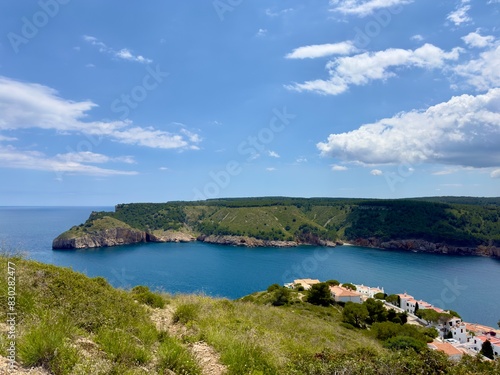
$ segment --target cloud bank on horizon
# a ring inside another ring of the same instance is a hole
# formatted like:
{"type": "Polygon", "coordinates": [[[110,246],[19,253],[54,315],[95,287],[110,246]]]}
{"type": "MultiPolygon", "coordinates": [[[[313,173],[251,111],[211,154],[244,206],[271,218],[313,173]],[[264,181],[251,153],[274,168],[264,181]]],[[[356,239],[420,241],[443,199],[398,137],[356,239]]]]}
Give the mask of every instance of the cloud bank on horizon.
{"type": "Polygon", "coordinates": [[[291,0],[285,8],[280,1],[243,3],[193,1],[188,4],[168,4],[155,0],[147,7],[138,4],[123,10],[123,23],[115,17],[116,1],[93,5],[46,0],[36,4],[3,4],[0,8],[0,97],[0,170],[6,202],[37,202],[37,194],[15,184],[20,180],[33,180],[33,189],[42,185],[47,201],[70,203],[90,189],[89,202],[107,202],[113,191],[121,191],[112,199],[164,201],[170,199],[191,199],[194,191],[204,191],[206,197],[268,195],[397,197],[423,195],[498,195],[500,188],[500,37],[497,20],[500,15],[500,2],[461,0],[440,4],[407,0],[326,0],[320,5],[291,0]],[[398,192],[382,178],[402,170],[406,169],[398,192]],[[279,107],[294,115],[275,116],[279,107]],[[238,165],[237,174],[227,166],[238,165]],[[320,175],[321,183],[309,184],[320,175]]]}

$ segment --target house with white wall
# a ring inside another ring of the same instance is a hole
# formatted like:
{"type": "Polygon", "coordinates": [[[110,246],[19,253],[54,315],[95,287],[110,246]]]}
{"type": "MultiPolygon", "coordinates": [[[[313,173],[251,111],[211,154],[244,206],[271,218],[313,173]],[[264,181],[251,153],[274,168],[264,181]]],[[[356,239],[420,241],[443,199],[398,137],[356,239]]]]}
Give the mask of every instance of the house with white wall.
{"type": "Polygon", "coordinates": [[[377,287],[373,287],[365,286],[362,284],[360,285],[354,284],[356,287],[356,291],[360,293],[368,298],[374,298],[375,294],[380,293],[384,294],[385,293],[383,288],[377,287]]]}
{"type": "Polygon", "coordinates": [[[302,286],[305,290],[307,290],[311,289],[312,285],[320,283],[321,282],[317,279],[313,279],[307,278],[305,279],[298,279],[294,280],[293,285],[292,287],[298,285],[302,286]]]}
{"type": "Polygon", "coordinates": [[[356,291],[351,290],[343,287],[341,286],[329,286],[332,298],[337,302],[347,302],[362,303],[362,294],[356,291]]]}

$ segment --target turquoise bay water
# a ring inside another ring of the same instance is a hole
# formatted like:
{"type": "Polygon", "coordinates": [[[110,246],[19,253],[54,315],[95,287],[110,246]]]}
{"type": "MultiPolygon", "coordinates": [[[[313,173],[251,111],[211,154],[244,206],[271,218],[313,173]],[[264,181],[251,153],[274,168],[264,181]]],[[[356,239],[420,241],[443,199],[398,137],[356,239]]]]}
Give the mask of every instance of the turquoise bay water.
{"type": "Polygon", "coordinates": [[[112,210],[112,207],[0,207],[0,243],[5,248],[24,251],[28,257],[39,261],[68,267],[91,276],[102,276],[108,279],[113,286],[126,288],[140,284],[172,293],[186,293],[201,292],[209,295],[236,298],[266,288],[269,284],[291,282],[294,278],[309,277],[324,280],[331,279],[373,286],[383,286],[388,293],[408,292],[418,299],[423,299],[440,307],[458,311],[466,321],[495,326],[500,317],[500,260],[480,257],[465,257],[379,250],[350,246],[344,246],[331,249],[307,246],[288,249],[262,248],[251,249],[194,243],[182,244],[145,244],[88,250],[56,251],[51,250],[52,239],[65,230],[86,220],[92,210],[112,210]]]}

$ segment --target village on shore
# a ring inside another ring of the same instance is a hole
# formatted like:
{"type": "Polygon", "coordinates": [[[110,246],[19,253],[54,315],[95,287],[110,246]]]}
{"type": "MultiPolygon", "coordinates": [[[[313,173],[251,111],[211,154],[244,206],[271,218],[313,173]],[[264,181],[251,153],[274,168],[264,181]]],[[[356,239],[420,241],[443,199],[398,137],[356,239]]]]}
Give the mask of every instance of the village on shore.
{"type": "MultiPolygon", "coordinates": [[[[332,299],[339,304],[348,302],[361,303],[372,297],[379,299],[383,295],[385,299],[381,299],[387,309],[393,309],[397,312],[405,313],[409,316],[407,323],[435,328],[439,336],[431,342],[427,344],[430,349],[443,352],[452,360],[460,360],[464,354],[475,356],[479,354],[484,343],[489,340],[493,349],[494,358],[500,358],[500,330],[480,324],[466,322],[459,318],[442,309],[422,300],[417,300],[412,296],[406,293],[396,294],[398,302],[392,303],[387,301],[383,287],[372,287],[354,284],[329,285],[332,299]],[[418,310],[434,310],[441,317],[436,321],[426,320],[416,315],[418,310]]],[[[283,284],[288,288],[298,288],[306,290],[311,289],[312,285],[320,283],[320,279],[295,279],[292,283],[283,284]]]]}

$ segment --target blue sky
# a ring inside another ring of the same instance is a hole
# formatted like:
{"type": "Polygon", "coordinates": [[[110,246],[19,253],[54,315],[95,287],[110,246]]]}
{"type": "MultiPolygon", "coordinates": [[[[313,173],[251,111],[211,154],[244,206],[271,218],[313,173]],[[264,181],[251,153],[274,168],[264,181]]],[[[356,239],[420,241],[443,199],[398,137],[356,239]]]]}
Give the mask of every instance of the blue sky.
{"type": "Polygon", "coordinates": [[[309,1],[283,0],[150,1],[141,2],[63,0],[7,1],[0,3],[0,205],[112,205],[124,202],[154,202],[263,195],[391,198],[444,195],[500,196],[500,1],[322,0],[309,1]]]}

